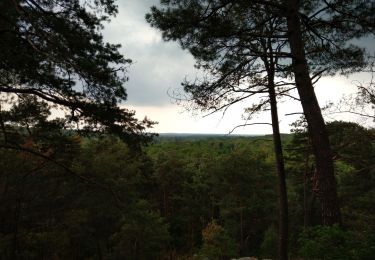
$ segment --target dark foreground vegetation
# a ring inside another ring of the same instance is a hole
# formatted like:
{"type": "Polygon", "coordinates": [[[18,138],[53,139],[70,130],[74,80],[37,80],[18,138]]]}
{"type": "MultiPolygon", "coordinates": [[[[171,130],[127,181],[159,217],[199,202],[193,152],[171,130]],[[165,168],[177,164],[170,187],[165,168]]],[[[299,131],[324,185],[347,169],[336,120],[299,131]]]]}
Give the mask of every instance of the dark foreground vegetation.
{"type": "MultiPolygon", "coordinates": [[[[277,257],[278,204],[277,195],[277,178],[275,170],[272,137],[267,136],[249,137],[159,137],[141,152],[135,152],[117,138],[109,136],[90,138],[83,138],[72,132],[64,132],[51,126],[47,132],[42,120],[30,128],[27,137],[16,134],[23,129],[14,132],[12,138],[23,144],[17,149],[0,149],[0,259],[228,259],[241,256],[277,257]],[[36,155],[30,151],[40,151],[36,155]]],[[[303,130],[299,129],[294,134],[283,136],[286,153],[287,185],[289,197],[290,221],[290,258],[323,259],[371,259],[375,254],[375,213],[373,204],[375,200],[374,143],[374,132],[352,123],[334,122],[328,125],[334,155],[340,205],[343,216],[343,226],[322,226],[319,204],[313,192],[315,167],[310,145],[303,130]]]]}

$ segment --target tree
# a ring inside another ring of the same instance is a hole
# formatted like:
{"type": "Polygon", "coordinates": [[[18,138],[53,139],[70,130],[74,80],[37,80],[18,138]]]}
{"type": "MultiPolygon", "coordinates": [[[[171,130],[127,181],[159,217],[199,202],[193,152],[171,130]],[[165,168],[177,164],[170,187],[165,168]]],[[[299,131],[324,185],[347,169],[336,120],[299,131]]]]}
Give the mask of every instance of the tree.
{"type": "MultiPolygon", "coordinates": [[[[374,199],[374,167],[373,163],[374,159],[374,133],[373,129],[367,129],[355,123],[339,121],[327,122],[327,128],[333,153],[335,172],[338,182],[338,192],[345,230],[351,230],[352,238],[356,245],[350,251],[356,254],[358,259],[367,259],[372,253],[373,247],[367,245],[373,241],[372,235],[374,228],[374,212],[373,207],[369,205],[374,199]]],[[[306,125],[297,130],[290,145],[288,162],[291,164],[289,168],[291,173],[289,181],[294,183],[292,187],[295,191],[290,193],[295,194],[300,202],[294,207],[296,215],[302,215],[302,211],[308,220],[305,224],[304,229],[305,234],[302,233],[302,238],[309,233],[312,226],[322,224],[321,219],[316,218],[319,208],[314,207],[313,199],[313,195],[306,191],[306,185],[312,185],[310,179],[313,180],[311,172],[314,172],[314,166],[309,159],[312,155],[311,143],[309,143],[306,125]],[[298,172],[298,168],[303,169],[299,172],[305,171],[305,176],[301,176],[298,172]],[[304,198],[305,204],[303,208],[298,205],[302,205],[302,198],[304,198]]],[[[328,246],[327,241],[318,242],[320,236],[312,237],[310,243],[317,243],[314,248],[314,244],[310,244],[311,248],[307,248],[305,243],[303,250],[313,250],[310,252],[317,252],[320,250],[323,255],[325,250],[318,247],[328,246]]],[[[292,222],[298,231],[298,218],[292,222]]],[[[325,236],[330,235],[330,229],[326,229],[327,233],[319,234],[325,236]]],[[[335,254],[341,254],[342,249],[336,249],[335,254]]],[[[333,227],[332,231],[338,228],[333,227]]],[[[322,227],[317,228],[319,231],[322,227]]]]}
{"type": "MultiPolygon", "coordinates": [[[[302,219],[303,214],[303,222],[304,230],[314,224],[312,221],[320,218],[313,216],[313,213],[318,212],[318,210],[314,210],[314,205],[315,197],[313,191],[313,183],[312,183],[315,166],[311,144],[311,140],[308,136],[307,129],[307,124],[305,119],[302,115],[300,119],[291,124],[292,128],[293,138],[288,144],[286,149],[287,151],[287,156],[286,160],[288,164],[287,167],[289,175],[289,182],[294,184],[290,187],[294,190],[290,192],[295,194],[299,202],[293,207],[298,216],[290,222],[299,227],[299,223],[302,219]],[[301,209],[300,205],[304,207],[301,209]]],[[[318,222],[320,225],[321,221],[318,222]]]]}
{"type": "Polygon", "coordinates": [[[375,194],[374,183],[374,177],[375,141],[374,129],[367,129],[362,126],[355,123],[339,121],[335,121],[327,124],[335,160],[335,165],[337,172],[339,183],[339,195],[344,218],[344,226],[349,228],[357,233],[362,241],[364,237],[370,237],[369,234],[373,234],[375,229],[374,220],[375,216],[375,212],[371,204],[374,199],[375,194]]]}
{"type": "Polygon", "coordinates": [[[160,216],[149,209],[151,208],[146,201],[141,200],[136,203],[135,210],[127,214],[121,219],[121,223],[120,230],[113,235],[113,239],[115,243],[114,252],[114,259],[163,259],[170,238],[168,231],[168,227],[160,216]]]}
{"type": "Polygon", "coordinates": [[[272,166],[273,156],[267,160],[267,154],[271,155],[272,145],[268,149],[268,153],[263,152],[261,149],[256,149],[245,141],[246,147],[235,148],[227,154],[223,154],[214,160],[211,165],[207,165],[203,169],[206,173],[210,190],[209,197],[214,199],[219,216],[213,217],[221,221],[226,229],[238,242],[241,255],[253,255],[257,254],[263,238],[263,234],[267,229],[271,223],[277,222],[276,211],[277,213],[277,199],[276,182],[274,177],[275,171],[272,166]]]}
{"type": "Polygon", "coordinates": [[[228,259],[237,255],[237,250],[236,245],[232,238],[228,235],[225,229],[219,225],[215,221],[211,221],[202,231],[202,235],[204,243],[203,242],[202,248],[200,253],[203,259],[207,258],[212,259],[216,259],[221,260],[228,259]]]}
{"type": "MultiPolygon", "coordinates": [[[[296,0],[274,1],[261,0],[252,2],[244,1],[182,1],[161,1],[166,8],[153,8],[147,19],[155,26],[163,31],[163,35],[166,40],[178,40],[183,48],[187,48],[197,58],[198,66],[203,63],[203,68],[208,68],[204,62],[209,61],[231,65],[234,71],[246,70],[247,63],[243,64],[241,59],[237,62],[227,64],[228,59],[225,55],[225,47],[236,46],[240,54],[244,56],[248,53],[249,44],[243,44],[243,38],[250,42],[259,39],[285,40],[287,44],[274,55],[281,55],[285,58],[284,69],[294,72],[288,75],[294,78],[304,113],[308,123],[317,167],[316,175],[317,183],[316,193],[321,203],[323,222],[328,225],[341,222],[340,212],[338,204],[332,157],[328,136],[318,102],[314,92],[313,83],[322,75],[333,74],[338,71],[345,73],[356,71],[362,68],[365,63],[364,56],[364,50],[352,44],[350,40],[373,33],[373,15],[374,5],[372,1],[361,1],[357,2],[340,0],[328,1],[322,0],[300,1],[296,0]],[[279,18],[282,25],[273,33],[263,31],[264,26],[268,23],[270,18],[258,16],[260,10],[269,14],[273,18],[279,18]]],[[[229,89],[233,89],[233,85],[226,83],[229,89]]],[[[238,81],[244,79],[239,76],[238,81]]]]}
{"type": "Polygon", "coordinates": [[[32,99],[21,100],[6,113],[2,112],[2,116],[7,124],[19,123],[23,128],[14,128],[12,132],[7,131],[9,140],[5,146],[1,145],[1,156],[0,165],[1,169],[0,180],[2,189],[1,204],[1,239],[0,253],[1,257],[16,259],[25,258],[53,257],[56,248],[65,246],[67,242],[65,235],[58,232],[61,218],[61,209],[66,209],[68,197],[72,202],[72,193],[69,192],[71,175],[66,174],[62,167],[56,167],[56,165],[64,165],[64,167],[70,167],[72,160],[78,156],[80,140],[75,134],[64,134],[59,120],[47,121],[49,112],[45,103],[37,103],[32,99]]]}
{"type": "MultiPolygon", "coordinates": [[[[150,196],[152,171],[150,161],[147,156],[135,153],[123,142],[116,138],[89,139],[77,138],[76,134],[68,135],[58,128],[54,131],[47,129],[48,136],[54,138],[52,158],[74,170],[75,176],[67,174],[65,170],[54,163],[33,154],[21,151],[0,149],[0,187],[1,191],[0,202],[0,258],[9,259],[47,259],[60,258],[64,259],[107,258],[156,259],[168,243],[167,226],[157,212],[147,200],[150,196]],[[119,205],[117,198],[121,198],[122,205],[119,205]],[[85,180],[92,180],[88,184],[85,180]],[[133,256],[137,252],[139,257],[133,256]],[[106,190],[101,189],[105,186],[106,190]]],[[[29,146],[34,145],[41,148],[46,145],[45,136],[40,134],[44,130],[35,125],[31,130],[32,142],[28,141],[25,145],[29,146]]]]}
{"type": "Polygon", "coordinates": [[[113,0],[57,1],[29,0],[6,0],[0,2],[0,9],[3,10],[0,16],[0,46],[1,50],[0,59],[0,92],[2,100],[5,94],[9,96],[26,95],[32,96],[61,108],[65,108],[67,113],[66,118],[76,126],[91,130],[116,133],[130,142],[143,141],[147,140],[148,136],[143,134],[144,130],[153,123],[148,120],[138,121],[134,116],[136,112],[118,107],[119,102],[126,100],[126,92],[123,86],[127,79],[125,75],[126,69],[131,62],[119,53],[119,45],[105,43],[100,32],[104,23],[117,13],[117,8],[113,0]]]}
{"type": "MultiPolygon", "coordinates": [[[[162,138],[157,144],[147,147],[147,151],[153,157],[156,183],[154,186],[157,193],[153,193],[154,204],[159,205],[159,210],[168,223],[171,236],[171,241],[169,257],[174,259],[183,256],[192,256],[205,242],[201,232],[213,219],[225,229],[228,234],[235,242],[240,255],[257,255],[266,231],[270,224],[277,225],[277,197],[275,171],[272,166],[274,159],[272,155],[272,141],[269,137],[265,140],[257,138],[239,137],[228,138],[196,137],[162,138]]],[[[277,243],[271,244],[276,249],[277,243]]]]}
{"type": "Polygon", "coordinates": [[[338,114],[350,114],[355,115],[362,119],[366,120],[370,120],[375,122],[375,115],[374,111],[375,107],[375,62],[374,56],[369,58],[368,68],[364,70],[365,73],[370,74],[369,81],[365,82],[357,81],[353,81],[358,90],[357,93],[349,95],[344,95],[339,102],[335,104],[331,103],[326,108],[325,114],[331,115],[338,114]]]}
{"type": "MultiPolygon", "coordinates": [[[[272,124],[266,123],[272,125],[274,142],[275,162],[279,183],[280,218],[279,225],[280,252],[287,258],[288,224],[288,213],[284,163],[277,108],[277,98],[288,94],[289,89],[293,89],[293,84],[282,81],[276,81],[277,76],[285,77],[289,72],[286,66],[282,64],[287,55],[281,52],[286,43],[286,37],[278,39],[270,37],[248,37],[244,31],[248,31],[258,23],[265,20],[263,28],[258,29],[260,34],[269,35],[275,34],[279,30],[283,29],[283,24],[279,17],[270,17],[268,9],[260,9],[251,13],[246,13],[246,3],[233,4],[222,12],[214,12],[218,8],[223,8],[218,4],[215,8],[215,3],[207,4],[206,10],[203,4],[186,4],[182,10],[175,9],[161,10],[153,9],[152,14],[147,17],[148,21],[153,25],[163,30],[166,39],[180,40],[181,45],[191,51],[197,61],[197,66],[204,69],[208,75],[201,81],[197,80],[193,83],[187,82],[183,83],[185,90],[189,93],[188,104],[198,109],[212,113],[220,111],[225,111],[231,106],[239,102],[252,100],[256,97],[262,97],[268,93],[268,98],[262,98],[246,110],[248,121],[255,114],[270,107],[272,124]],[[198,32],[190,32],[196,25],[198,32]],[[239,27],[242,32],[238,33],[239,27]]],[[[252,125],[251,122],[244,125],[252,125]]]]}

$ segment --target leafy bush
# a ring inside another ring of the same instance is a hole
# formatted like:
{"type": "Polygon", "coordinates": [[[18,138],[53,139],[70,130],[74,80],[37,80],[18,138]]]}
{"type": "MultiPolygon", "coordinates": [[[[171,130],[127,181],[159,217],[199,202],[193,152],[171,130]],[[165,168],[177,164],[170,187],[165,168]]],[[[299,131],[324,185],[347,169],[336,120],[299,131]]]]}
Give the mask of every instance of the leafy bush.
{"type": "Polygon", "coordinates": [[[305,259],[323,259],[327,260],[340,259],[358,259],[356,255],[356,248],[353,237],[352,233],[344,230],[337,225],[332,226],[318,226],[308,229],[301,234],[299,240],[300,247],[299,252],[301,256],[305,259]]]}
{"type": "Polygon", "coordinates": [[[201,249],[200,256],[201,254],[202,259],[213,259],[217,260],[222,259],[229,259],[237,255],[237,246],[233,238],[231,238],[223,227],[219,225],[214,221],[212,221],[204,228],[202,232],[203,240],[203,245],[201,249]]]}
{"type": "Polygon", "coordinates": [[[115,259],[161,259],[168,245],[170,239],[168,231],[168,226],[161,217],[150,209],[150,205],[144,200],[140,200],[136,205],[136,209],[123,217],[122,222],[121,230],[113,235],[113,241],[115,245],[114,251],[115,255],[115,259]]]}
{"type": "Polygon", "coordinates": [[[272,225],[265,231],[263,241],[261,245],[261,252],[263,257],[270,258],[276,258],[277,252],[277,248],[278,238],[276,226],[272,225]]]}

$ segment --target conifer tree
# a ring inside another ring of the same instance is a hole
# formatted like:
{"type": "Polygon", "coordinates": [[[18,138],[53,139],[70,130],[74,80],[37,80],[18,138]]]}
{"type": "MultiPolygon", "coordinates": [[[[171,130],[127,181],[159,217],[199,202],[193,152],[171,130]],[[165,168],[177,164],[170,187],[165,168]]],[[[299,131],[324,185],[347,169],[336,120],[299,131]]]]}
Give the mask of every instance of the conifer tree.
{"type": "Polygon", "coordinates": [[[125,101],[127,96],[123,85],[127,81],[126,70],[131,61],[123,57],[119,52],[119,45],[106,43],[103,39],[101,32],[104,23],[117,13],[117,7],[113,0],[75,0],[69,1],[55,0],[51,1],[39,0],[5,0],[0,2],[1,13],[0,18],[0,93],[3,99],[5,94],[10,95],[29,95],[68,110],[67,117],[70,121],[91,130],[110,132],[118,134],[130,142],[148,139],[142,132],[152,124],[148,120],[138,121],[134,116],[135,112],[119,107],[120,102],[125,101]]]}
{"type": "MultiPolygon", "coordinates": [[[[189,50],[196,59],[198,67],[206,69],[215,76],[216,69],[215,65],[219,64],[224,68],[230,68],[231,78],[240,82],[244,78],[238,75],[244,75],[249,78],[256,79],[262,71],[251,74],[247,66],[254,56],[261,56],[261,53],[250,52],[252,42],[262,39],[271,39],[276,42],[285,41],[286,45],[273,54],[284,58],[280,69],[286,77],[292,78],[295,82],[304,113],[309,126],[309,132],[312,142],[317,169],[315,175],[315,191],[321,204],[323,223],[329,225],[341,222],[340,212],[338,203],[331,150],[324,120],[314,90],[313,83],[323,75],[331,75],[339,72],[345,74],[361,70],[366,62],[365,50],[353,44],[351,40],[373,34],[374,30],[374,1],[324,0],[313,0],[303,1],[295,0],[273,1],[262,0],[248,1],[218,0],[196,1],[162,1],[162,6],[152,8],[151,13],[146,17],[151,24],[162,31],[165,40],[177,40],[182,47],[189,50]],[[280,24],[277,31],[270,33],[262,30],[270,18],[274,19],[278,17],[280,24]],[[238,55],[231,59],[234,55],[228,56],[226,49],[234,49],[238,55]],[[258,13],[268,13],[269,16],[259,16],[258,13]]],[[[192,98],[198,100],[198,105],[203,106],[208,104],[211,96],[204,93],[212,93],[216,98],[225,97],[224,93],[236,90],[233,86],[232,82],[226,81],[228,75],[224,74],[224,78],[215,80],[226,87],[224,91],[220,92],[206,84],[201,84],[201,96],[197,96],[198,91],[185,87],[187,91],[192,93],[192,98]]]]}

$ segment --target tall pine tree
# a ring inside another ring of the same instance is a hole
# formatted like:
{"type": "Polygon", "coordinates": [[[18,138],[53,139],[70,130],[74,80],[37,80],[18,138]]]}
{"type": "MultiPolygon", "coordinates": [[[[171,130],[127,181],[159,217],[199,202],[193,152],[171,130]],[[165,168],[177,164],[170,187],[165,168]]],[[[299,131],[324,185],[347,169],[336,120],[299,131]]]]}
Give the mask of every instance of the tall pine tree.
{"type": "Polygon", "coordinates": [[[135,142],[147,139],[143,132],[151,124],[148,120],[138,121],[134,116],[136,112],[118,107],[119,103],[126,99],[126,92],[123,86],[127,79],[125,72],[131,61],[123,57],[118,50],[120,46],[104,42],[101,32],[104,23],[117,13],[117,7],[112,0],[81,0],[63,1],[55,0],[51,1],[39,0],[5,0],[0,2],[0,50],[0,93],[3,99],[5,94],[10,95],[29,95],[66,109],[69,120],[77,125],[84,126],[91,130],[117,133],[128,141],[135,142]]]}
{"type": "MultiPolygon", "coordinates": [[[[325,125],[313,87],[313,83],[322,75],[341,73],[348,73],[360,70],[365,65],[365,50],[352,44],[353,39],[369,35],[374,32],[374,1],[320,0],[301,1],[297,0],[273,1],[262,0],[250,1],[217,0],[197,1],[182,1],[162,1],[161,7],[152,8],[151,13],[146,17],[151,24],[162,31],[165,40],[176,40],[185,48],[189,50],[197,60],[197,64],[210,71],[216,72],[211,65],[219,64],[232,66],[234,76],[247,69],[246,65],[256,53],[249,52],[250,44],[256,40],[269,38],[275,41],[286,41],[287,45],[274,54],[285,57],[283,64],[285,75],[294,78],[305,116],[308,122],[316,163],[315,184],[314,189],[321,203],[323,223],[329,225],[341,222],[340,212],[338,204],[331,149],[325,125]],[[282,23],[277,31],[270,34],[262,29],[270,18],[257,16],[260,11],[269,13],[271,18],[279,18],[282,23]],[[234,45],[241,54],[240,59],[227,59],[226,50],[234,45]],[[245,45],[244,39],[248,40],[245,45]]],[[[228,91],[233,87],[226,81],[228,91]]],[[[187,88],[185,89],[192,92],[195,99],[194,92],[187,88]]]]}

